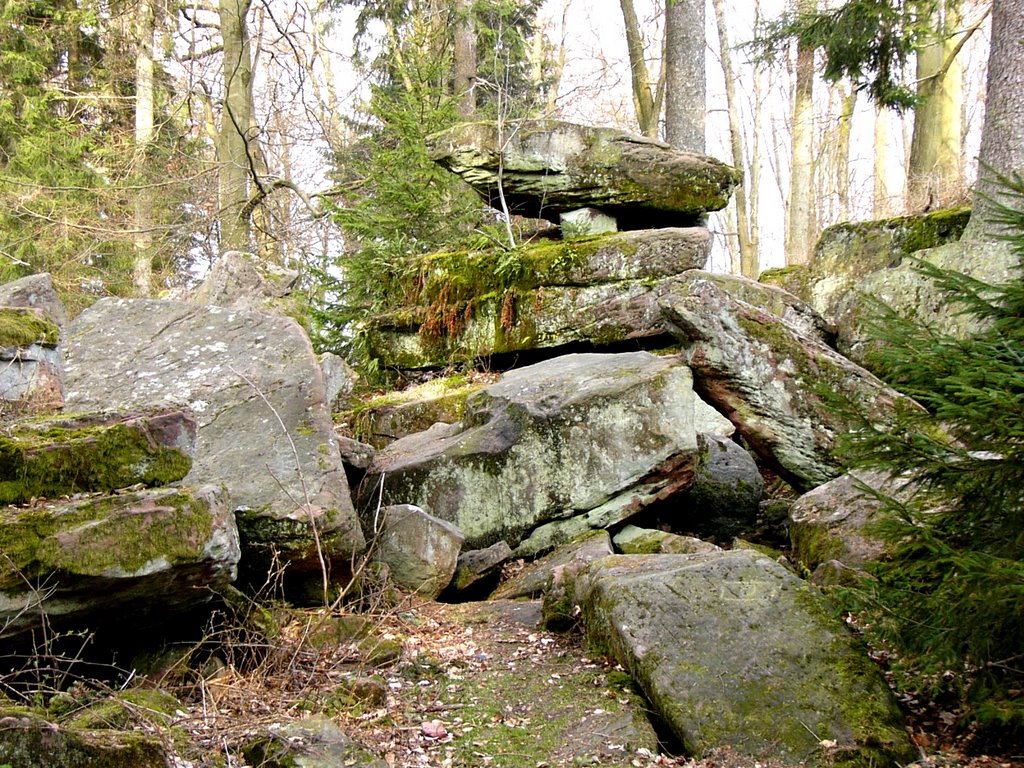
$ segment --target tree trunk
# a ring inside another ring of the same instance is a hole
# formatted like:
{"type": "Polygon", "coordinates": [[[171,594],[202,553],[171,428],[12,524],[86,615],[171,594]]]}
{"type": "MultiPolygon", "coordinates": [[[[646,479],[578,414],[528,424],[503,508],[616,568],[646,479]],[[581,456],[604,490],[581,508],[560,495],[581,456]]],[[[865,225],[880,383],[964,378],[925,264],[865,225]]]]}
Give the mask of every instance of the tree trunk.
{"type": "Polygon", "coordinates": [[[1021,43],[1024,38],[1024,0],[993,0],[991,17],[992,29],[988,65],[986,106],[979,157],[979,177],[974,200],[974,210],[963,239],[979,239],[1001,234],[999,228],[992,223],[993,203],[1006,200],[998,185],[996,177],[1024,173],[1024,47],[1021,43]]]}
{"type": "Polygon", "coordinates": [[[455,16],[453,65],[455,94],[458,100],[458,111],[460,116],[467,120],[472,119],[476,109],[475,85],[477,76],[477,37],[472,12],[472,0],[456,0],[454,7],[455,16]]]}
{"type": "MultiPolygon", "coordinates": [[[[733,165],[741,171],[745,169],[745,162],[742,132],[732,66],[731,51],[725,19],[724,0],[712,0],[718,33],[721,63],[724,77],[730,133],[730,145],[733,165]]],[[[746,179],[735,190],[736,229],[740,256],[739,271],[744,276],[756,279],[759,273],[757,255],[751,242],[746,183],[746,179]]]]}
{"type": "Polygon", "coordinates": [[[252,0],[220,0],[219,11],[223,48],[224,101],[217,141],[220,244],[221,250],[248,250],[250,237],[249,202],[249,181],[252,169],[249,154],[248,142],[252,121],[252,67],[250,46],[246,20],[252,0]]]}
{"type": "Polygon", "coordinates": [[[625,28],[625,33],[631,73],[631,80],[635,111],[640,132],[645,136],[657,137],[660,113],[660,102],[651,87],[651,80],[645,57],[644,45],[639,23],[632,0],[620,0],[625,28]]]}
{"type": "Polygon", "coordinates": [[[839,204],[839,219],[844,222],[850,218],[850,146],[852,122],[859,90],[851,87],[848,93],[844,94],[842,101],[842,109],[835,146],[836,154],[834,161],[836,178],[836,191],[839,204]]]}
{"type": "Polygon", "coordinates": [[[699,153],[705,153],[706,80],[705,63],[705,0],[666,0],[665,25],[665,103],[666,139],[674,148],[699,153]]]}
{"type": "MultiPolygon", "coordinates": [[[[812,248],[812,218],[811,195],[813,188],[813,109],[814,49],[800,44],[797,51],[796,78],[792,118],[792,154],[786,249],[786,264],[802,264],[809,260],[812,248]]],[[[799,0],[798,9],[801,13],[814,12],[817,0],[799,0]]]]}
{"type": "Polygon", "coordinates": [[[873,160],[873,216],[877,219],[891,216],[893,191],[890,187],[888,181],[890,130],[888,109],[876,104],[875,111],[873,160]]]}
{"type": "Polygon", "coordinates": [[[152,233],[152,212],[155,201],[151,185],[154,176],[150,171],[150,153],[155,133],[155,69],[153,47],[155,28],[154,0],[138,0],[134,22],[136,47],[135,92],[135,174],[140,186],[134,200],[134,237],[133,280],[136,294],[141,297],[149,297],[152,291],[152,270],[154,258],[154,247],[152,233]]]}
{"type": "Polygon", "coordinates": [[[911,210],[928,209],[955,197],[962,186],[961,160],[963,83],[962,67],[955,55],[962,19],[955,7],[958,0],[946,0],[934,3],[929,13],[926,25],[935,32],[935,37],[917,53],[918,94],[922,100],[916,109],[907,177],[907,204],[911,210]]]}

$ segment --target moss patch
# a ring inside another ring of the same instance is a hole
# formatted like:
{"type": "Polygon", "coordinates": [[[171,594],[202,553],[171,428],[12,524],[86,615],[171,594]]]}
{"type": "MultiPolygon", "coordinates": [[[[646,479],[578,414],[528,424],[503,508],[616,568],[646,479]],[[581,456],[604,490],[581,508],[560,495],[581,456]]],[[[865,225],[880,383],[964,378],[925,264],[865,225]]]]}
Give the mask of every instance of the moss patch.
{"type": "Polygon", "coordinates": [[[39,313],[29,308],[1,307],[0,312],[0,347],[25,347],[35,344],[41,344],[53,347],[58,344],[60,333],[58,326],[54,323],[41,317],[39,313]]]}

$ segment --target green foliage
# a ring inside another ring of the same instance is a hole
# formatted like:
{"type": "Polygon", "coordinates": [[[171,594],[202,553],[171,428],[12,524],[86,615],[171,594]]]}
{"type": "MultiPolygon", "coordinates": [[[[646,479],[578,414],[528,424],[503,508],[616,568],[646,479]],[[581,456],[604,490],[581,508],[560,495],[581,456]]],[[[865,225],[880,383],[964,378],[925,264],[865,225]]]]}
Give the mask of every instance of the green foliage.
{"type": "Polygon", "coordinates": [[[847,79],[859,89],[865,90],[876,103],[901,111],[914,106],[917,100],[916,91],[908,81],[907,66],[911,56],[933,33],[920,23],[935,0],[848,0],[837,7],[804,14],[792,13],[762,26],[750,46],[762,60],[773,60],[793,39],[803,46],[821,51],[824,56],[823,75],[829,83],[847,79]]]}
{"type": "Polygon", "coordinates": [[[953,338],[880,306],[874,333],[880,341],[871,363],[892,385],[916,399],[924,408],[905,408],[891,430],[867,426],[849,437],[847,447],[852,464],[911,477],[916,489],[912,500],[901,504],[888,499],[889,519],[883,529],[892,544],[891,558],[877,565],[877,580],[868,586],[872,631],[895,642],[903,655],[917,670],[934,675],[948,670],[956,674],[933,678],[963,681],[972,716],[1005,731],[1024,730],[1024,702],[1019,693],[1024,684],[1024,519],[1024,180],[1002,179],[1011,204],[1000,208],[1000,223],[1014,233],[1007,238],[1019,259],[1016,275],[1004,284],[992,285],[921,262],[917,266],[962,312],[979,321],[979,330],[968,339],[953,338]]]}

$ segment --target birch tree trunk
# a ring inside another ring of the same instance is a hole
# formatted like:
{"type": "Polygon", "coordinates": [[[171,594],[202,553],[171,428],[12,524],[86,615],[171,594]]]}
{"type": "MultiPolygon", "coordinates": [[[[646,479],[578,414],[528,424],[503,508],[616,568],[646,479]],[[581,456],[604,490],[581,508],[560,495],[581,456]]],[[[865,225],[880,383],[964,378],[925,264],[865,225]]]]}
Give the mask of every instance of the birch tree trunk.
{"type": "MultiPolygon", "coordinates": [[[[809,260],[812,248],[812,213],[811,198],[813,187],[813,113],[814,49],[800,44],[797,51],[796,78],[792,116],[792,144],[791,167],[786,245],[786,264],[802,264],[809,260]]],[[[817,0],[799,0],[798,7],[799,13],[809,13],[815,10],[817,0]]]]}
{"type": "Polygon", "coordinates": [[[134,132],[136,177],[141,183],[134,200],[134,238],[133,279],[136,295],[149,298],[152,291],[152,271],[154,259],[154,247],[152,231],[153,221],[152,213],[155,201],[152,187],[153,175],[151,171],[151,148],[155,134],[155,73],[154,50],[155,23],[154,0],[137,0],[134,22],[136,49],[135,90],[135,125],[134,132]]]}
{"type": "Polygon", "coordinates": [[[703,154],[706,146],[705,127],[706,106],[705,35],[705,0],[666,0],[665,23],[665,134],[667,142],[675,148],[703,154]]]}

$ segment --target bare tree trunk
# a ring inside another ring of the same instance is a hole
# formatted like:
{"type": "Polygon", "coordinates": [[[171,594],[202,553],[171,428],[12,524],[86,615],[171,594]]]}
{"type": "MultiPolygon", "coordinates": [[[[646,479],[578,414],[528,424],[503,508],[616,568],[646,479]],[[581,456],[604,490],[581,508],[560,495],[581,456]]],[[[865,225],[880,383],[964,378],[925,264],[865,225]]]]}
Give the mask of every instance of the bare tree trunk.
{"type": "Polygon", "coordinates": [[[221,250],[247,250],[249,246],[250,228],[248,205],[249,179],[252,171],[248,143],[250,127],[252,123],[252,67],[250,46],[246,20],[252,0],[220,0],[219,11],[223,48],[224,101],[217,141],[220,242],[221,250]]]}
{"type": "Polygon", "coordinates": [[[133,280],[136,294],[141,297],[149,297],[152,291],[152,271],[154,259],[154,246],[152,234],[154,197],[150,184],[152,180],[150,152],[155,135],[155,67],[153,50],[155,31],[154,0],[138,0],[134,20],[136,48],[135,91],[135,128],[134,132],[136,177],[142,182],[134,200],[134,249],[133,280]]]}
{"type": "Polygon", "coordinates": [[[458,100],[458,111],[460,116],[468,120],[475,114],[476,108],[475,86],[477,75],[477,37],[472,12],[472,0],[457,0],[454,4],[455,17],[453,66],[455,94],[458,100]]]}
{"type": "MultiPolygon", "coordinates": [[[[742,171],[745,169],[745,162],[742,131],[740,122],[738,101],[736,95],[732,65],[730,44],[726,26],[723,0],[713,0],[720,50],[720,59],[724,75],[730,133],[730,143],[733,166],[742,171]]],[[[735,189],[736,229],[740,256],[739,271],[744,276],[756,279],[759,273],[757,255],[750,237],[750,224],[748,216],[747,179],[735,189]]]]}
{"type": "Polygon", "coordinates": [[[620,0],[620,6],[622,11],[631,72],[631,80],[635,111],[640,132],[645,136],[657,137],[658,133],[660,112],[660,99],[656,89],[652,91],[650,74],[647,66],[642,35],[633,0],[620,0]]]}
{"type": "Polygon", "coordinates": [[[979,156],[979,177],[974,200],[974,210],[963,239],[976,239],[1001,234],[999,227],[992,223],[993,204],[1006,199],[997,182],[997,177],[1024,173],[1024,46],[1020,45],[1024,37],[1024,0],[992,0],[992,29],[987,78],[986,110],[979,156]]]}
{"type": "Polygon", "coordinates": [[[705,38],[705,0],[666,0],[665,25],[665,59],[664,68],[666,73],[665,104],[666,139],[674,148],[704,154],[706,144],[705,131],[706,103],[705,38]]]}
{"type": "Polygon", "coordinates": [[[890,137],[889,114],[886,108],[876,105],[875,110],[873,160],[873,214],[875,218],[883,218],[891,215],[893,192],[888,183],[888,170],[890,159],[889,147],[890,137]]]}
{"type": "MultiPolygon", "coordinates": [[[[811,196],[813,184],[813,109],[814,51],[812,47],[800,45],[797,52],[795,89],[792,118],[792,154],[786,250],[786,264],[802,264],[809,260],[812,248],[812,217],[811,196]]],[[[800,12],[814,12],[817,0],[800,0],[798,7],[800,12]]]]}
{"type": "Polygon", "coordinates": [[[838,127],[838,136],[835,145],[835,160],[834,158],[837,197],[839,205],[839,220],[844,221],[850,219],[850,143],[853,114],[855,110],[858,93],[857,89],[850,87],[849,91],[843,96],[842,105],[842,110],[838,127]]]}
{"type": "Polygon", "coordinates": [[[956,55],[962,17],[956,7],[957,0],[945,0],[933,4],[926,25],[935,31],[935,37],[917,53],[918,93],[922,100],[916,109],[907,176],[907,205],[913,210],[930,208],[956,196],[963,183],[960,163],[962,134],[963,71],[956,55]]]}

